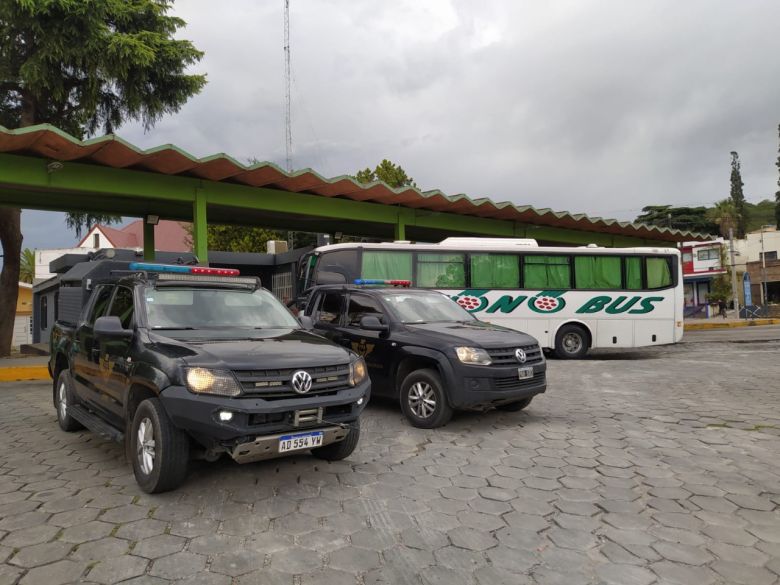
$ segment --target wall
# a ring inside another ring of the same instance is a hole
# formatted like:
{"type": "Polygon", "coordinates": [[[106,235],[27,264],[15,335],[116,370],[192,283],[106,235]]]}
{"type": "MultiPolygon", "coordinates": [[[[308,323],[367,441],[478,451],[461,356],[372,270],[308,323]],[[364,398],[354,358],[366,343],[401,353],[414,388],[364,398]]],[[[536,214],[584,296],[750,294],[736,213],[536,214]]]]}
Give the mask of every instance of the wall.
{"type": "Polygon", "coordinates": [[[36,260],[35,269],[35,277],[34,282],[39,283],[55,275],[49,271],[49,266],[50,262],[66,254],[84,254],[91,251],[95,251],[95,249],[90,247],[83,247],[66,248],[54,249],[39,249],[35,250],[35,256],[36,260]]]}
{"type": "MultiPolygon", "coordinates": [[[[736,260],[737,271],[745,271],[747,262],[756,262],[760,260],[761,244],[761,230],[747,233],[745,239],[739,240],[735,240],[735,250],[738,254],[736,260]]],[[[766,228],[763,235],[764,241],[764,250],[767,252],[775,251],[780,259],[780,232],[775,228],[766,228]]]]}

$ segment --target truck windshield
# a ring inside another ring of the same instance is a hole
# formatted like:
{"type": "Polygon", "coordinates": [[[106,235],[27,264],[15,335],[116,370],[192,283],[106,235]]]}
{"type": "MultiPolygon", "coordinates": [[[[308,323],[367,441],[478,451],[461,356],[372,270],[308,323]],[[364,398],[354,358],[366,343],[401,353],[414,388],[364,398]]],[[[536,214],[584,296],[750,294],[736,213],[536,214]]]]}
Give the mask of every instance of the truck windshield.
{"type": "Polygon", "coordinates": [[[218,289],[198,288],[156,288],[148,287],[145,292],[145,301],[149,325],[153,329],[175,330],[227,328],[250,328],[254,329],[277,328],[300,328],[298,322],[280,302],[269,292],[265,290],[218,289]]]}
{"type": "Polygon", "coordinates": [[[433,322],[469,322],[475,320],[473,316],[455,302],[445,295],[434,292],[427,293],[418,292],[406,294],[399,293],[386,295],[382,298],[400,321],[407,324],[433,322]]]}

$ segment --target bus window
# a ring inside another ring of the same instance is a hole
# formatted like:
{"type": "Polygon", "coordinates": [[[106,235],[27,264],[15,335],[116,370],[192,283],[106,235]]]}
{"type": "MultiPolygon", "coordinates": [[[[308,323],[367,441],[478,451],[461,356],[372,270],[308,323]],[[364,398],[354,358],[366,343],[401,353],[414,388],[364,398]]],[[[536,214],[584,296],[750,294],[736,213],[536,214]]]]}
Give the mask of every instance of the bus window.
{"type": "Polygon", "coordinates": [[[646,259],[647,265],[647,285],[648,289],[655,289],[668,287],[672,285],[672,278],[669,260],[667,257],[649,257],[646,259]]]}
{"type": "Polygon", "coordinates": [[[471,254],[471,281],[470,288],[497,288],[520,289],[519,256],[507,254],[471,254]]]}
{"type": "Polygon", "coordinates": [[[417,286],[422,287],[449,288],[466,288],[464,254],[453,254],[419,253],[417,257],[417,286]]]}
{"type": "Polygon", "coordinates": [[[551,256],[529,255],[524,257],[524,279],[523,288],[528,289],[568,289],[571,285],[571,279],[570,275],[571,271],[568,256],[551,256]]]}
{"type": "Polygon", "coordinates": [[[367,250],[363,252],[361,278],[370,279],[412,280],[412,252],[378,251],[369,251],[367,250]]]}
{"type": "Polygon", "coordinates": [[[626,283],[626,289],[631,290],[640,290],[643,288],[642,277],[642,258],[639,256],[629,256],[624,258],[625,263],[626,283]]]}
{"type": "Polygon", "coordinates": [[[620,289],[622,284],[621,265],[621,261],[620,257],[614,256],[584,256],[579,255],[574,256],[575,278],[576,289],[620,289]]]}
{"type": "Polygon", "coordinates": [[[350,283],[359,277],[357,260],[358,252],[356,249],[346,249],[322,252],[317,258],[316,263],[315,284],[350,283]]]}

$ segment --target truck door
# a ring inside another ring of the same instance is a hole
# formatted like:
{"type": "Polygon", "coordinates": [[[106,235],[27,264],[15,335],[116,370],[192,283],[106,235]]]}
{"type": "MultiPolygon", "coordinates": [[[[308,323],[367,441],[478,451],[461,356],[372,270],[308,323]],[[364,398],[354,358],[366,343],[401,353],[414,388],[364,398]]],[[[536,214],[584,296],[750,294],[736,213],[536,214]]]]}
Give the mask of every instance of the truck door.
{"type": "Polygon", "coordinates": [[[345,310],[345,314],[338,329],[340,333],[342,345],[350,349],[365,359],[372,384],[372,392],[384,395],[392,395],[393,391],[390,382],[392,377],[390,370],[393,365],[393,350],[391,344],[389,331],[371,331],[362,329],[360,322],[364,316],[376,316],[382,324],[390,325],[384,309],[378,299],[369,295],[358,293],[350,293],[345,310]]]}
{"type": "Polygon", "coordinates": [[[74,334],[73,355],[73,375],[74,386],[77,396],[84,402],[93,403],[97,401],[97,394],[95,383],[99,376],[99,362],[100,352],[95,339],[93,328],[95,320],[104,315],[108,309],[114,285],[99,285],[92,294],[91,302],[83,319],[78,325],[74,334]]]}
{"type": "Polygon", "coordinates": [[[313,299],[311,306],[312,308],[310,316],[313,322],[315,332],[326,337],[335,343],[342,344],[342,333],[339,327],[345,295],[342,291],[323,291],[318,294],[317,298],[313,299]]]}
{"type": "MultiPolygon", "coordinates": [[[[107,412],[121,424],[123,417],[123,406],[125,399],[125,392],[129,385],[130,372],[133,364],[129,356],[133,341],[132,337],[129,339],[98,339],[100,372],[96,384],[102,409],[107,412]]],[[[134,325],[134,307],[133,292],[131,288],[124,286],[117,286],[107,316],[115,316],[119,318],[124,329],[132,329],[134,325]]]]}

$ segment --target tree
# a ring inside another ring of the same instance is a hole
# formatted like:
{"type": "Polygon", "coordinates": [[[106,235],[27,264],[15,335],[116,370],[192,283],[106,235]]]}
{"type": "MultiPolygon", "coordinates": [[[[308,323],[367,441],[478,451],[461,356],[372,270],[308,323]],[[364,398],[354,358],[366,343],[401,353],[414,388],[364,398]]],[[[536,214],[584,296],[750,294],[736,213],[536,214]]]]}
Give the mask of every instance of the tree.
{"type": "Polygon", "coordinates": [[[19,281],[32,284],[34,280],[36,259],[35,258],[35,251],[25,247],[21,254],[20,261],[20,270],[19,281]]]}
{"type": "Polygon", "coordinates": [[[670,205],[650,205],[642,208],[642,213],[636,217],[635,222],[662,227],[666,227],[716,235],[718,231],[718,226],[712,220],[707,217],[707,207],[703,206],[697,207],[674,207],[670,205]]]}
{"type": "Polygon", "coordinates": [[[358,182],[365,183],[370,183],[378,181],[382,181],[386,183],[391,187],[396,188],[409,186],[414,187],[418,187],[413,179],[409,177],[402,167],[393,163],[387,159],[383,159],[381,163],[377,165],[373,171],[369,167],[357,172],[355,178],[358,182]]]}
{"type": "Polygon", "coordinates": [[[741,177],[741,166],[738,153],[732,150],[731,155],[732,156],[730,183],[731,181],[730,199],[733,204],[736,215],[736,233],[738,238],[744,238],[746,230],[745,198],[743,191],[744,184],[741,177]]]}
{"type": "MultiPolygon", "coordinates": [[[[281,240],[285,238],[282,233],[260,227],[228,225],[207,225],[207,245],[209,250],[221,251],[265,253],[268,240],[281,240]]],[[[193,224],[186,224],[185,228],[188,233],[188,244],[192,247],[193,239],[193,224]]]]}
{"type": "Polygon", "coordinates": [[[716,203],[714,207],[707,210],[706,218],[719,226],[720,235],[728,238],[730,229],[736,229],[737,225],[737,213],[733,202],[729,199],[725,199],[716,203]]]}
{"type": "MultiPolygon", "coordinates": [[[[780,229],[780,176],[778,179],[778,186],[779,188],[775,195],[775,213],[774,211],[776,225],[777,229],[780,229]]],[[[780,145],[778,151],[778,159],[775,165],[778,167],[778,171],[780,174],[780,145]]],[[[780,141],[780,124],[778,127],[779,143],[780,141]]]]}
{"type": "MultiPolygon", "coordinates": [[[[50,123],[78,137],[101,130],[109,134],[127,120],[140,120],[148,130],[163,115],[177,112],[185,102],[205,85],[205,76],[186,73],[186,69],[200,60],[203,54],[188,41],[172,38],[185,21],[168,15],[172,0],[6,0],[0,3],[0,124],[9,127],[24,127],[41,123],[50,123]]],[[[13,327],[15,303],[18,293],[19,262],[22,240],[19,209],[0,208],[0,238],[5,259],[0,279],[0,356],[9,354],[13,327]]],[[[78,231],[91,216],[82,213],[81,220],[72,216],[78,231]]]]}

